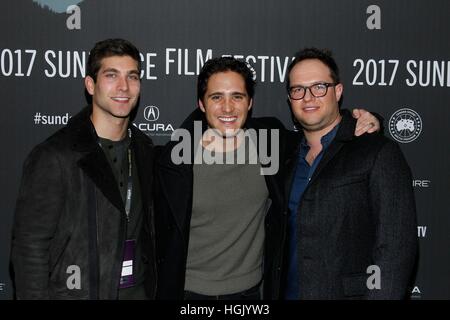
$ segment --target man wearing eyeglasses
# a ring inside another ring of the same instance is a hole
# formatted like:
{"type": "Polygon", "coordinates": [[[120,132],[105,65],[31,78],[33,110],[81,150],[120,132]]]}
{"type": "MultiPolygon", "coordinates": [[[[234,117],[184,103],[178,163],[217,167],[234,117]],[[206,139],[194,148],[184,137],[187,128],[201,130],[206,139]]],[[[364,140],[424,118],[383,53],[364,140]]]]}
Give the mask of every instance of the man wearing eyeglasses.
{"type": "Polygon", "coordinates": [[[287,149],[292,150],[286,161],[287,173],[286,185],[288,200],[288,211],[284,297],[291,300],[300,299],[404,299],[413,270],[417,245],[415,204],[411,182],[412,178],[410,169],[398,145],[379,134],[365,134],[354,137],[355,121],[347,111],[340,110],[339,103],[343,93],[343,85],[340,81],[338,67],[330,52],[309,47],[298,53],[288,69],[287,89],[292,113],[302,128],[300,135],[293,135],[287,149]]]}

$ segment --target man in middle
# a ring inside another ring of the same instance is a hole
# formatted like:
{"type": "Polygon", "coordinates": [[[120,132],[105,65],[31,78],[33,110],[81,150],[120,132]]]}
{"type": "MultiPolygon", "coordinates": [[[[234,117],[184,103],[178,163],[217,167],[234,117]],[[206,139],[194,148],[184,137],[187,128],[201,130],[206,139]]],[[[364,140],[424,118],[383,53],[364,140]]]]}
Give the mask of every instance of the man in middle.
{"type": "MultiPolygon", "coordinates": [[[[278,299],[282,257],[281,246],[284,228],[281,224],[285,215],[283,201],[283,168],[278,168],[278,163],[284,163],[282,157],[285,153],[284,137],[285,129],[277,118],[258,118],[246,117],[252,107],[255,83],[252,72],[244,62],[228,57],[207,60],[199,75],[197,86],[198,107],[182,124],[181,131],[187,133],[188,147],[181,150],[180,145],[186,145],[186,141],[172,141],[160,150],[156,173],[158,186],[155,197],[155,217],[159,270],[157,299],[196,300],[243,300],[278,299]]],[[[359,121],[358,131],[368,121],[379,123],[372,115],[366,113],[359,121]]]]}

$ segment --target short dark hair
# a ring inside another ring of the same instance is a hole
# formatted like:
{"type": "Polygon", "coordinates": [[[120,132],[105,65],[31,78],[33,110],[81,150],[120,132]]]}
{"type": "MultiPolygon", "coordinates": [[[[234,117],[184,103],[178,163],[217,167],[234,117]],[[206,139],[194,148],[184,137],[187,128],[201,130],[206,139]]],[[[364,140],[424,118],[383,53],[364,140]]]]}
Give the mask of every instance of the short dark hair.
{"type": "Polygon", "coordinates": [[[287,75],[286,87],[288,91],[290,88],[290,81],[289,77],[290,73],[295,65],[304,60],[315,59],[319,60],[323,63],[328,67],[330,71],[330,75],[334,82],[335,83],[340,83],[339,69],[337,64],[332,55],[331,51],[327,49],[319,49],[312,47],[308,48],[305,48],[295,54],[295,58],[294,59],[289,66],[287,71],[287,75]]]}
{"type": "Polygon", "coordinates": [[[129,56],[137,62],[139,71],[141,68],[141,61],[139,51],[132,43],[126,40],[122,39],[107,39],[96,43],[94,47],[91,49],[88,60],[87,65],[86,75],[92,77],[95,83],[96,79],[99,69],[101,68],[101,61],[102,59],[114,56],[129,56]]]}
{"type": "Polygon", "coordinates": [[[214,74],[221,72],[232,71],[238,73],[244,78],[247,93],[251,100],[253,98],[256,84],[253,72],[245,62],[236,59],[232,57],[219,57],[208,60],[204,65],[198,77],[197,86],[197,96],[198,100],[202,100],[204,96],[207,89],[207,84],[210,77],[214,74]]]}

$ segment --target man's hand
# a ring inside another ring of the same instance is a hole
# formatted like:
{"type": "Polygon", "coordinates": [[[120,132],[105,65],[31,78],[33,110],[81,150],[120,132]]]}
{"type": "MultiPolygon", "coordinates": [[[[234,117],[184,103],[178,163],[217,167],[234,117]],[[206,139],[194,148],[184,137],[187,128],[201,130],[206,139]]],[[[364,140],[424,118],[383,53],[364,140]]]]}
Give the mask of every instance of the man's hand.
{"type": "Polygon", "coordinates": [[[380,124],[377,118],[369,112],[363,109],[353,109],[352,114],[355,119],[357,119],[357,122],[355,130],[355,136],[359,136],[367,132],[367,133],[371,133],[376,132],[380,130],[380,124]]]}

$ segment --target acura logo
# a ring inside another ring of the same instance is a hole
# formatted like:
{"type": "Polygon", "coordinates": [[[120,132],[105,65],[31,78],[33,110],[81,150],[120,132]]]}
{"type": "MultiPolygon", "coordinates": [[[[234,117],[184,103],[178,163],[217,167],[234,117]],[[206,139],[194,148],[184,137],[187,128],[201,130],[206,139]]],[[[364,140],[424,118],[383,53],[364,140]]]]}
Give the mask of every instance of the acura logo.
{"type": "Polygon", "coordinates": [[[158,120],[159,116],[159,111],[158,107],[154,106],[147,106],[144,110],[144,118],[148,121],[154,121],[158,120]]]}

